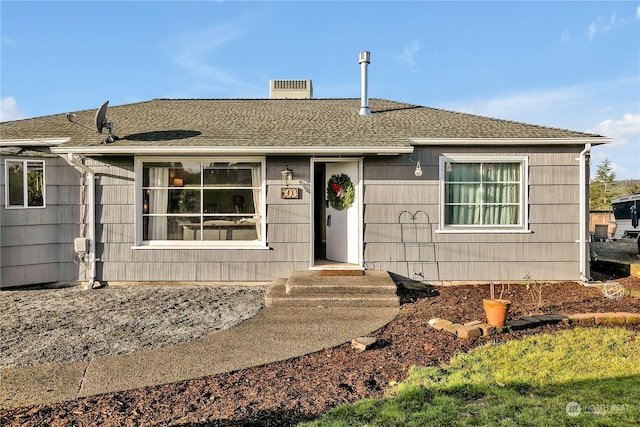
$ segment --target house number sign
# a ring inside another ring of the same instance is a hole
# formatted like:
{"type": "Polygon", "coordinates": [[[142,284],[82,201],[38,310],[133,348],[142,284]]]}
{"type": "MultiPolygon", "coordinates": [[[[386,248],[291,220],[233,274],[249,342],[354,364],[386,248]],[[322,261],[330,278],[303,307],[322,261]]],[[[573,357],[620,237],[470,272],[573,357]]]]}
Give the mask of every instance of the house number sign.
{"type": "Polygon", "coordinates": [[[298,192],[299,188],[293,188],[287,187],[285,188],[281,188],[281,198],[284,199],[298,199],[299,194],[298,192]]]}

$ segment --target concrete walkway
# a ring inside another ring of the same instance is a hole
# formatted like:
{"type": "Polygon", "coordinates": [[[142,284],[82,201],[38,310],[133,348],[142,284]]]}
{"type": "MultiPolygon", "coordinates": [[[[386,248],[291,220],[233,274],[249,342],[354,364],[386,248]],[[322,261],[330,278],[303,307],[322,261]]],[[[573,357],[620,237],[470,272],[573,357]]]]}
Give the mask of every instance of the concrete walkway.
{"type": "Polygon", "coordinates": [[[123,355],[110,356],[86,362],[51,364],[27,368],[8,368],[0,370],[0,407],[5,408],[60,402],[95,395],[169,383],[252,367],[300,356],[349,342],[354,338],[369,334],[390,322],[398,313],[399,307],[325,308],[317,307],[297,308],[266,308],[250,319],[236,326],[193,341],[168,347],[123,355]]]}

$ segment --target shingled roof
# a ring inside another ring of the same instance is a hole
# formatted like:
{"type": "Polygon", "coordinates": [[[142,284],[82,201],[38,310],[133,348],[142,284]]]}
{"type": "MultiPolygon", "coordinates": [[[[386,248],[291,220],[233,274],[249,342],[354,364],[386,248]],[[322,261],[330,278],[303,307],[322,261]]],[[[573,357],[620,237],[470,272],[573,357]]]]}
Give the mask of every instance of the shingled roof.
{"type": "MultiPolygon", "coordinates": [[[[370,152],[381,150],[404,152],[410,151],[412,140],[483,139],[532,139],[539,141],[593,139],[593,144],[607,143],[608,139],[598,135],[496,119],[374,98],[369,100],[371,116],[359,116],[360,99],[159,99],[143,102],[109,107],[107,117],[115,126],[116,141],[109,144],[101,143],[105,136],[73,124],[67,120],[66,113],[4,123],[0,123],[0,140],[67,138],[55,151],[92,152],[99,149],[111,153],[176,149],[176,152],[214,149],[253,149],[257,152],[277,148],[310,152],[320,148],[338,150],[348,148],[370,152]]],[[[75,112],[77,122],[93,126],[95,109],[75,112]]]]}

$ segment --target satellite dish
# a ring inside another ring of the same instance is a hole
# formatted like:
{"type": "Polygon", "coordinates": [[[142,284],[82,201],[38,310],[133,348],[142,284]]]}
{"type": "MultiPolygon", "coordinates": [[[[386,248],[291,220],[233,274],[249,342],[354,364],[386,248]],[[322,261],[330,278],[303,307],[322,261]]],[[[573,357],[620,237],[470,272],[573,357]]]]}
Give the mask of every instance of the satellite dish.
{"type": "Polygon", "coordinates": [[[96,112],[95,118],[96,128],[99,133],[102,133],[103,128],[108,126],[109,123],[107,117],[106,119],[106,114],[109,101],[107,101],[103,103],[103,104],[96,112]]]}
{"type": "Polygon", "coordinates": [[[107,119],[106,114],[109,101],[106,101],[97,111],[95,117],[96,130],[100,133],[102,133],[102,129],[106,127],[108,130],[108,136],[101,142],[106,143],[112,143],[119,138],[113,134],[114,124],[107,119]]]}
{"type": "MultiPolygon", "coordinates": [[[[102,130],[106,127],[108,130],[109,135],[102,140],[103,143],[111,143],[119,139],[118,137],[113,134],[114,127],[115,127],[113,123],[109,121],[106,115],[109,101],[107,101],[96,111],[95,118],[95,129],[98,133],[102,133],[102,130]]],[[[76,115],[72,113],[67,113],[66,116],[67,120],[72,123],[93,131],[94,129],[76,121],[76,115]]]]}

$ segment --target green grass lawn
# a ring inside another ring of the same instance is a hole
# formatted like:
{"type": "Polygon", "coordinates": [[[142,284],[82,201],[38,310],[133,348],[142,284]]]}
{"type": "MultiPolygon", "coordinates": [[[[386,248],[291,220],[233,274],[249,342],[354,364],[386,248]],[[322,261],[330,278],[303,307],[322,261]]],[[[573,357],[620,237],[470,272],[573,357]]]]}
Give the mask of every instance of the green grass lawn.
{"type": "Polygon", "coordinates": [[[430,367],[413,367],[406,382],[392,386],[387,398],[380,400],[364,400],[352,405],[341,405],[307,426],[431,426],[477,425],[484,426],[640,426],[640,334],[621,328],[576,328],[552,334],[533,336],[522,340],[496,345],[488,344],[452,358],[449,365],[440,368],[430,367]]]}

